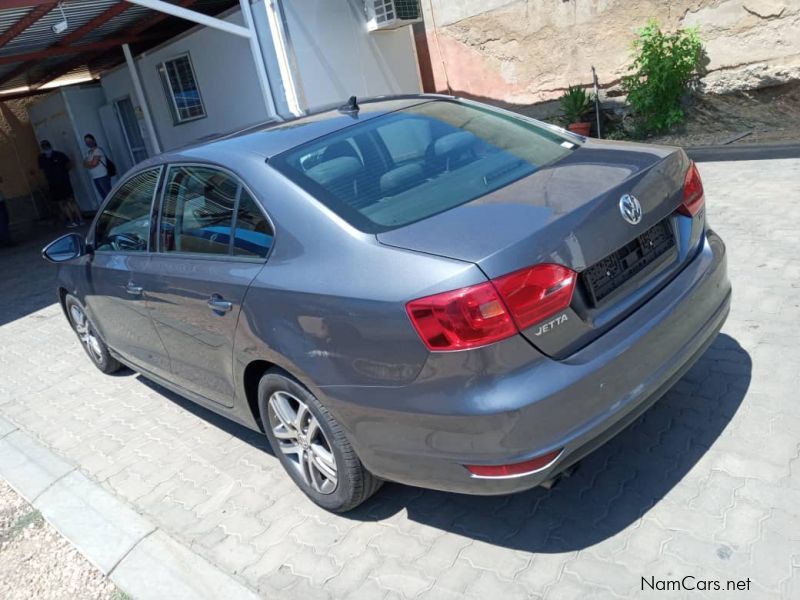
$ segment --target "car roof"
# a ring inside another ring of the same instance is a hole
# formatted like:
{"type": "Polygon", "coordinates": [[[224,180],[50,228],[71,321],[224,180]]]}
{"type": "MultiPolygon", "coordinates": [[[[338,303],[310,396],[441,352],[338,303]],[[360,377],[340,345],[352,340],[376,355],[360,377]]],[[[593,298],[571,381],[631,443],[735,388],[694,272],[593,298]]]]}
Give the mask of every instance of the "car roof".
{"type": "Polygon", "coordinates": [[[196,143],[186,147],[166,152],[142,163],[142,167],[184,160],[205,160],[221,163],[220,157],[233,154],[252,157],[257,156],[264,160],[318,138],[358,123],[367,121],[386,114],[426,102],[454,98],[436,94],[415,94],[417,95],[387,96],[358,100],[359,110],[352,114],[338,110],[339,103],[334,106],[327,106],[293,119],[263,123],[238,131],[196,143]]]}

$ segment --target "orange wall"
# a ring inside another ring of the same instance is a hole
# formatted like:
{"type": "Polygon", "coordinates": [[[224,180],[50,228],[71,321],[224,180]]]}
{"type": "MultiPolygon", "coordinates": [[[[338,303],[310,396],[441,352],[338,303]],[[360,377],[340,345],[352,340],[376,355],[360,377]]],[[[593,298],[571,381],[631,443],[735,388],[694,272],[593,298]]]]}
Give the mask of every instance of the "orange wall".
{"type": "Polygon", "coordinates": [[[591,86],[593,65],[602,88],[614,88],[628,70],[635,33],[652,18],[657,19],[665,31],[673,31],[680,27],[698,27],[705,51],[702,84],[706,92],[721,93],[760,88],[800,79],[800,0],[592,0],[424,0],[421,4],[424,15],[424,34],[417,29],[417,47],[424,46],[427,52],[419,52],[422,73],[427,73],[426,91],[444,91],[518,105],[525,105],[557,99],[569,85],[591,86]]]}

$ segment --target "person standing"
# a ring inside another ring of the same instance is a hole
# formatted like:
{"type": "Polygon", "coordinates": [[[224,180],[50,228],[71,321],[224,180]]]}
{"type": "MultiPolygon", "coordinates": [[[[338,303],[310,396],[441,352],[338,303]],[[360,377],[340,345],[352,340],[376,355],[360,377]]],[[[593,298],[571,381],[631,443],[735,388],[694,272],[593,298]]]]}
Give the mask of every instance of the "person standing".
{"type": "MultiPolygon", "coordinates": [[[[3,192],[0,189],[0,247],[13,246],[9,231],[9,216],[3,192]]],[[[3,178],[0,176],[0,184],[3,184],[3,178]]]]}
{"type": "Polygon", "coordinates": [[[108,170],[108,159],[101,147],[98,147],[95,137],[90,132],[83,137],[88,150],[84,162],[84,166],[88,169],[102,200],[107,196],[111,189],[111,179],[108,170]]]}
{"type": "Polygon", "coordinates": [[[67,222],[67,227],[76,227],[84,224],[81,212],[74,198],[74,194],[69,177],[70,159],[63,153],[53,149],[48,140],[42,140],[40,146],[42,151],[39,156],[38,163],[44,173],[49,187],[51,200],[57,205],[60,212],[67,222]]]}

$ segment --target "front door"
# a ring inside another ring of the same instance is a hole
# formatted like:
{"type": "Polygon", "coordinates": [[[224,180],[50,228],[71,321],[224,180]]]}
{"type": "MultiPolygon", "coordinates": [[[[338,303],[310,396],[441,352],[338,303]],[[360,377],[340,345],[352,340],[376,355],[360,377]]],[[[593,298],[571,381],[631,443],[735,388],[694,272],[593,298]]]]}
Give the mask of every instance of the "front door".
{"type": "Polygon", "coordinates": [[[89,315],[106,344],[134,366],[165,376],[170,374],[170,362],[147,309],[145,292],[141,280],[151,261],[149,246],[152,206],[158,184],[161,168],[154,168],[134,174],[110,197],[97,218],[89,237],[94,252],[88,264],[88,291],[84,299],[89,315]]]}
{"type": "Polygon", "coordinates": [[[117,114],[126,142],[131,160],[135,164],[146,159],[148,155],[143,136],[141,131],[133,104],[129,96],[115,102],[115,106],[117,114]]]}
{"type": "Polygon", "coordinates": [[[180,165],[169,167],[160,212],[158,252],[151,263],[143,283],[147,291],[148,306],[157,330],[171,358],[173,380],[190,391],[226,406],[232,406],[234,394],[233,357],[233,339],[242,303],[251,282],[262,268],[272,240],[272,230],[262,211],[236,178],[222,170],[205,166],[180,165]]]}

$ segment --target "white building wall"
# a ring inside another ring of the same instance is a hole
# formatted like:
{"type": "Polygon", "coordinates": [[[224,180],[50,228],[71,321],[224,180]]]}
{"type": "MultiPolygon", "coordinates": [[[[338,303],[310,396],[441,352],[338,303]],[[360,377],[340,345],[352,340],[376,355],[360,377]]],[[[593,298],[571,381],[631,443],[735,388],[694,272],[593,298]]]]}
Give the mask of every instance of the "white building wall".
{"type": "MultiPolygon", "coordinates": [[[[163,149],[176,148],[210,135],[225,133],[266,120],[269,116],[263,101],[248,43],[244,38],[207,28],[200,28],[168,45],[140,57],[138,65],[143,87],[148,98],[152,115],[163,149]],[[206,112],[207,117],[179,125],[174,124],[167,97],[158,72],[158,64],[186,53],[190,55],[197,82],[206,112]]],[[[237,12],[224,19],[243,26],[241,14],[237,12]]]]}
{"type": "MultiPolygon", "coordinates": [[[[267,120],[268,116],[254,70],[254,65],[247,41],[243,38],[208,28],[200,27],[160,47],[138,56],[136,60],[143,88],[147,97],[156,130],[163,150],[175,149],[211,135],[225,133],[267,120]],[[167,97],[157,68],[161,62],[189,53],[207,117],[175,125],[170,108],[171,100],[167,97]]],[[[139,106],[126,65],[102,77],[102,84],[109,102],[130,95],[135,107],[139,106]]],[[[223,19],[243,26],[241,13],[237,11],[223,19]]],[[[146,132],[142,129],[146,141],[146,132]]]]}
{"type": "Polygon", "coordinates": [[[83,137],[89,133],[95,136],[99,145],[106,144],[105,135],[98,113],[98,108],[106,103],[104,92],[100,86],[64,87],[62,91],[69,112],[79,140],[83,147],[83,137]]]}
{"type": "Polygon", "coordinates": [[[360,0],[284,0],[283,6],[291,44],[300,78],[301,94],[304,98],[306,107],[310,108],[345,100],[351,96],[373,96],[404,93],[419,93],[421,89],[415,49],[410,26],[388,31],[367,32],[363,4],[360,0]]]}
{"type": "MultiPolygon", "coordinates": [[[[103,148],[107,153],[111,154],[111,148],[100,119],[99,109],[105,102],[105,97],[101,86],[93,85],[90,86],[79,86],[63,88],[62,90],[68,112],[75,131],[76,141],[82,155],[76,158],[76,162],[73,171],[80,170],[80,175],[90,196],[94,196],[94,206],[81,206],[90,210],[99,206],[103,199],[96,190],[88,172],[82,165],[83,155],[89,151],[85,145],[84,136],[90,132],[95,138],[99,147],[103,148]]],[[[112,179],[112,184],[116,183],[116,179],[112,179]]]]}
{"type": "Polygon", "coordinates": [[[29,107],[30,120],[38,141],[48,139],[54,148],[66,154],[72,162],[70,177],[76,200],[82,209],[88,211],[96,209],[101,200],[87,171],[82,164],[84,154],[87,150],[82,138],[87,133],[93,133],[101,147],[108,147],[105,133],[99,118],[98,109],[106,102],[103,90],[97,85],[66,87],[55,91],[29,107]]]}
{"type": "MultiPolygon", "coordinates": [[[[151,141],[144,123],[142,114],[138,99],[134,91],[132,82],[126,65],[122,65],[112,71],[105,73],[100,81],[106,97],[107,103],[113,106],[116,101],[129,97],[137,114],[140,132],[145,142],[148,152],[152,156],[154,153],[154,148],[151,141]]],[[[129,157],[126,157],[126,161],[130,161],[129,157]]]]}
{"type": "MultiPolygon", "coordinates": [[[[269,119],[261,94],[247,40],[206,27],[198,27],[168,43],[135,58],[162,150],[174,149],[214,135],[228,133],[269,119]],[[167,95],[158,72],[159,63],[189,52],[207,117],[181,124],[174,124],[167,95]]],[[[346,100],[350,95],[369,96],[402,93],[417,93],[421,90],[414,44],[409,26],[392,31],[368,33],[361,3],[357,0],[283,0],[283,5],[303,106],[309,108],[346,100]]],[[[138,104],[127,67],[123,65],[101,77],[101,82],[108,104],[128,95],[137,109],[138,104]]],[[[233,23],[243,25],[241,13],[237,10],[222,18],[233,23]]],[[[152,155],[146,130],[140,119],[140,129],[152,155]]],[[[267,66],[275,70],[274,57],[267,56],[267,66]]],[[[264,8],[260,2],[253,7],[258,17],[264,8]]],[[[271,80],[278,81],[278,73],[269,73],[271,80]]],[[[278,97],[276,104],[285,105],[278,97]]]]}

